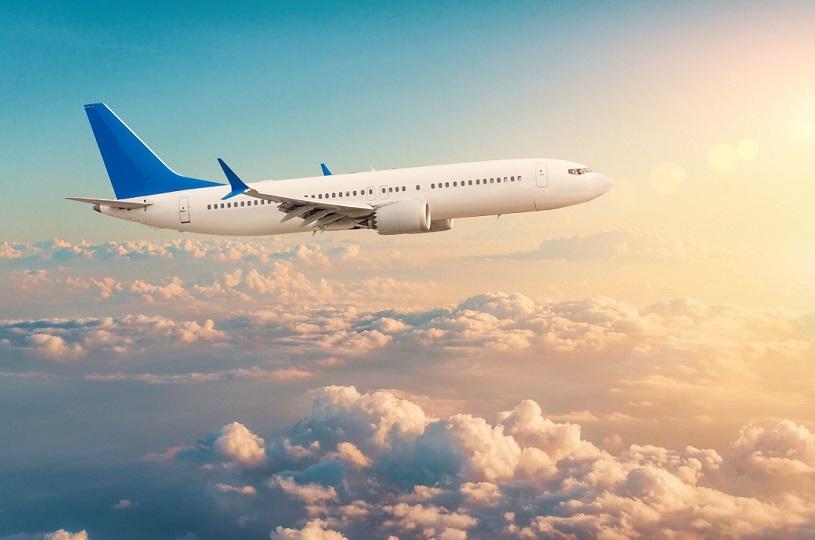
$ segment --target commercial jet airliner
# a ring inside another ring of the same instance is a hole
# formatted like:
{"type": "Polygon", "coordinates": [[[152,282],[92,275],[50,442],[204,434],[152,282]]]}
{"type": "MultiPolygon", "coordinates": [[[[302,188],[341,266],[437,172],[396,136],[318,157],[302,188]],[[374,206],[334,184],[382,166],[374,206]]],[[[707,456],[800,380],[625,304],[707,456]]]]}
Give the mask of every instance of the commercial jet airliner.
{"type": "Polygon", "coordinates": [[[70,200],[92,204],[96,212],[154,227],[218,235],[270,235],[296,232],[371,229],[382,235],[421,233],[451,230],[456,218],[483,216],[548,210],[587,202],[607,192],[615,185],[612,180],[577,163],[552,159],[511,159],[332,175],[326,165],[322,165],[323,176],[245,183],[219,157],[219,161],[229,185],[183,176],[173,171],[103,103],[85,105],[85,109],[117,199],[69,197],[70,200]]]}

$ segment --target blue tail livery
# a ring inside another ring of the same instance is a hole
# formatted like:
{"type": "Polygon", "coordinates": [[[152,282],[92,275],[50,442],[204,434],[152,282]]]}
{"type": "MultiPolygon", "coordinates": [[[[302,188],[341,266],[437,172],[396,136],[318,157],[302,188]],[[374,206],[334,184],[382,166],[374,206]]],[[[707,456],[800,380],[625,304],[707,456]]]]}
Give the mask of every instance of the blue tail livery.
{"type": "Polygon", "coordinates": [[[174,172],[162,162],[160,158],[103,103],[85,105],[85,109],[117,199],[125,199],[198,188],[221,185],[213,182],[186,177],[174,172]]]}

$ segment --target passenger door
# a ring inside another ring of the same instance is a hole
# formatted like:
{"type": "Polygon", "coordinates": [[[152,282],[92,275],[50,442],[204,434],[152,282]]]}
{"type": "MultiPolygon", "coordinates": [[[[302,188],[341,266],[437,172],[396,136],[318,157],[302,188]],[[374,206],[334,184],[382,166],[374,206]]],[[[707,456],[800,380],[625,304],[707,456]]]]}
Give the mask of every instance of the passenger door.
{"type": "Polygon", "coordinates": [[[540,163],[536,165],[536,184],[538,188],[544,188],[548,187],[548,167],[547,163],[540,163]]]}
{"type": "Polygon", "coordinates": [[[189,197],[181,197],[179,200],[179,211],[180,223],[185,224],[190,223],[189,206],[189,197]]]}

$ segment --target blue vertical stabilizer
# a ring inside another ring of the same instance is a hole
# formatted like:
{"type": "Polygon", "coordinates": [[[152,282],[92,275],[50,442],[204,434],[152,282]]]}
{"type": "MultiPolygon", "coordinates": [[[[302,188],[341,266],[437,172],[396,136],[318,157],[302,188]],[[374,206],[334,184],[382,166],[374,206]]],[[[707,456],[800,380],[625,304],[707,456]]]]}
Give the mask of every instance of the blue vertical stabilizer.
{"type": "Polygon", "coordinates": [[[118,117],[103,103],[85,105],[85,109],[117,199],[124,199],[204,187],[223,185],[218,183],[181,176],[170,169],[118,117]]]}

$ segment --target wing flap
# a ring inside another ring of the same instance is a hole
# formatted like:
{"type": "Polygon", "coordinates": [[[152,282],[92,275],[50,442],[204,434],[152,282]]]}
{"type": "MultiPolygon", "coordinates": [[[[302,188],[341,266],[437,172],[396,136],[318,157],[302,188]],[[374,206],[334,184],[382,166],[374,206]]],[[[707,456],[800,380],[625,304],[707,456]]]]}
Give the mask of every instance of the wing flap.
{"type": "MultiPolygon", "coordinates": [[[[285,196],[258,191],[241,180],[221,158],[217,159],[230,184],[231,191],[221,199],[225,200],[240,195],[248,196],[265,200],[277,204],[279,210],[285,213],[280,223],[296,218],[303,218],[300,227],[304,228],[310,226],[321,229],[329,225],[346,221],[350,223],[372,215],[375,209],[372,205],[366,203],[346,202],[340,202],[285,196]]],[[[328,171],[323,164],[324,172],[328,171]]]]}

